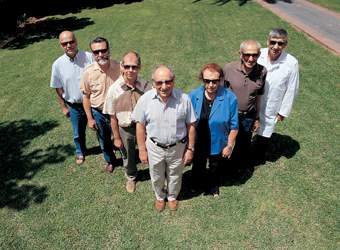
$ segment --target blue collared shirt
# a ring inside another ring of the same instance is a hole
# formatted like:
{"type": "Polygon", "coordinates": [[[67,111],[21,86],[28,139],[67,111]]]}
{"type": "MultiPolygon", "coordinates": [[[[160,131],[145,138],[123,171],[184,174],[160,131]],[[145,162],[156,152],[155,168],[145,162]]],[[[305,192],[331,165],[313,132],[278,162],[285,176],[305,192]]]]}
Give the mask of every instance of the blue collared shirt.
{"type": "MultiPolygon", "coordinates": [[[[210,112],[208,123],[209,123],[210,135],[211,139],[210,152],[211,155],[216,155],[221,153],[223,149],[228,143],[228,136],[231,130],[238,129],[238,112],[237,99],[234,93],[229,90],[224,88],[221,86],[218,90],[210,112]]],[[[204,90],[204,86],[201,86],[194,90],[189,93],[196,115],[199,119],[201,114],[203,101],[204,90]]],[[[196,137],[200,136],[198,133],[196,137]]]]}
{"type": "Polygon", "coordinates": [[[156,89],[151,89],[141,96],[136,105],[131,118],[136,122],[142,123],[146,128],[147,137],[155,139],[158,142],[164,144],[171,144],[177,142],[187,136],[187,124],[195,123],[196,119],[192,104],[187,94],[183,93],[180,89],[173,89],[172,93],[166,103],[163,103],[157,93],[156,89]]]}

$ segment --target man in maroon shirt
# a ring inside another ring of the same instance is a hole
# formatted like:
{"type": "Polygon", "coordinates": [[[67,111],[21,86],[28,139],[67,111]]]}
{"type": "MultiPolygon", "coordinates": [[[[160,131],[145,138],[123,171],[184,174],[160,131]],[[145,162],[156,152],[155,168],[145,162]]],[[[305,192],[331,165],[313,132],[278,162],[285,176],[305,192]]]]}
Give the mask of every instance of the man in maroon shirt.
{"type": "Polygon", "coordinates": [[[259,118],[259,108],[261,95],[263,94],[266,74],[266,70],[262,65],[257,64],[257,60],[260,54],[261,45],[256,40],[246,40],[241,43],[240,48],[240,60],[228,63],[224,66],[225,83],[235,94],[237,96],[238,104],[239,131],[237,136],[234,150],[232,158],[234,162],[234,166],[239,170],[245,170],[248,166],[248,161],[250,157],[250,153],[249,151],[253,132],[257,131],[260,125],[259,118]]]}

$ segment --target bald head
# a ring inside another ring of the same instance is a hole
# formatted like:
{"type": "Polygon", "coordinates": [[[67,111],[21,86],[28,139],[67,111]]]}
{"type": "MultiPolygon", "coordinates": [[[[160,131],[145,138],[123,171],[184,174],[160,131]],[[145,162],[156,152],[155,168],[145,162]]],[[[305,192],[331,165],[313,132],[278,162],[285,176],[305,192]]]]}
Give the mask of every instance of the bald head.
{"type": "Polygon", "coordinates": [[[59,38],[60,45],[63,50],[64,50],[65,54],[71,58],[74,58],[76,55],[78,50],[77,45],[77,41],[73,32],[69,31],[64,31],[60,33],[59,38]]]}
{"type": "Polygon", "coordinates": [[[70,31],[66,30],[64,31],[62,31],[59,36],[59,41],[66,37],[69,38],[75,39],[74,33],[70,31]]]}
{"type": "Polygon", "coordinates": [[[160,98],[165,102],[166,102],[171,95],[172,91],[174,87],[174,82],[175,76],[172,70],[169,66],[164,65],[160,65],[155,68],[155,69],[152,75],[153,83],[154,81],[154,86],[160,98]]]}
{"type": "Polygon", "coordinates": [[[160,76],[168,76],[166,77],[170,79],[174,79],[175,77],[175,76],[172,69],[169,66],[161,64],[161,65],[156,66],[156,67],[153,72],[152,77],[153,81],[157,75],[157,77],[160,76]]]}

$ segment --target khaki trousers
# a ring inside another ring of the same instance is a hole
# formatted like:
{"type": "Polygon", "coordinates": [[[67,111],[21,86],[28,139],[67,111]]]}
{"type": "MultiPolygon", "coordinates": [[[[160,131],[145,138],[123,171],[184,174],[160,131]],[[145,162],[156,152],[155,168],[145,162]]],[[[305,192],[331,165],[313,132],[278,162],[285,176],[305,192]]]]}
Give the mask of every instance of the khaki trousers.
{"type": "Polygon", "coordinates": [[[186,145],[185,143],[178,143],[174,146],[168,149],[164,149],[156,145],[148,138],[146,141],[146,145],[148,153],[149,168],[152,186],[155,193],[156,198],[159,200],[163,200],[166,198],[169,200],[175,200],[180,192],[182,181],[182,175],[184,167],[183,160],[183,156],[186,145]]]}

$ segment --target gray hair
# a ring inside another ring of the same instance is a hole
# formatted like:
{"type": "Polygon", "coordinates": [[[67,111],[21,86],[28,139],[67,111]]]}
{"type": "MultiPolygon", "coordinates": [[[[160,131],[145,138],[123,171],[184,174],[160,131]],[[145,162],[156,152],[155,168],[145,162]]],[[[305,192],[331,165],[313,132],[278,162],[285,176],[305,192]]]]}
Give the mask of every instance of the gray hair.
{"type": "Polygon", "coordinates": [[[274,28],[269,32],[268,37],[268,39],[274,37],[282,37],[287,39],[288,35],[288,33],[285,29],[281,28],[274,28]]]}
{"type": "Polygon", "coordinates": [[[171,78],[174,79],[175,79],[175,75],[173,70],[172,67],[164,64],[160,64],[158,65],[153,69],[151,77],[152,77],[152,80],[154,80],[154,75],[157,70],[161,68],[165,68],[169,70],[171,75],[171,78]]]}
{"type": "Polygon", "coordinates": [[[247,46],[247,45],[251,44],[255,44],[256,45],[258,50],[262,49],[261,48],[261,45],[258,41],[254,40],[253,40],[249,39],[251,40],[246,40],[241,43],[240,46],[240,51],[243,51],[247,46]]]}

